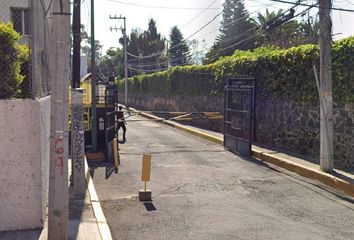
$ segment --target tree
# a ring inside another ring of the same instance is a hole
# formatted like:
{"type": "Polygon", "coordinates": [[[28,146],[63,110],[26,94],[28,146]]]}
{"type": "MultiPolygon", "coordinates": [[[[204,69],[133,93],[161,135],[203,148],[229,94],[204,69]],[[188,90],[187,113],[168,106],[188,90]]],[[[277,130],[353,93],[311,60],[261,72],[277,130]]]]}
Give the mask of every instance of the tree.
{"type": "MultiPolygon", "coordinates": [[[[300,32],[299,31],[299,23],[295,20],[291,20],[284,23],[279,26],[261,32],[264,33],[260,35],[258,39],[260,45],[274,46],[283,48],[287,48],[293,46],[299,45],[298,42],[300,32]]],[[[269,22],[282,16],[284,11],[281,9],[276,12],[274,11],[270,12],[267,8],[265,14],[258,13],[257,22],[260,27],[264,28],[269,22]]]]}
{"type": "MultiPolygon", "coordinates": [[[[91,38],[86,31],[84,25],[81,25],[81,33],[82,43],[81,41],[82,46],[81,47],[81,51],[82,53],[90,58],[91,56],[91,38]]],[[[95,40],[95,49],[96,55],[95,53],[96,59],[100,59],[100,58],[102,55],[101,51],[102,47],[102,46],[99,41],[100,40],[95,40]]]]}
{"type": "Polygon", "coordinates": [[[195,65],[201,65],[206,54],[207,50],[206,43],[205,39],[199,41],[196,39],[194,39],[188,42],[189,47],[190,45],[191,53],[191,63],[195,65]]]}
{"type": "Polygon", "coordinates": [[[302,44],[317,44],[319,39],[319,29],[320,27],[318,19],[310,16],[308,16],[306,20],[303,20],[300,24],[300,30],[302,37],[302,44]]]}
{"type": "Polygon", "coordinates": [[[232,55],[235,50],[238,49],[242,50],[253,49],[255,46],[255,40],[252,36],[256,33],[256,25],[253,20],[249,16],[249,14],[244,5],[244,0],[225,0],[223,6],[223,10],[221,26],[219,30],[220,34],[217,39],[210,51],[206,54],[206,58],[205,62],[209,63],[214,61],[220,56],[227,56],[232,55]]]}
{"type": "Polygon", "coordinates": [[[225,0],[223,7],[223,18],[220,29],[220,34],[218,38],[223,48],[228,46],[235,45],[234,47],[229,48],[222,51],[222,55],[232,55],[235,49],[245,50],[254,48],[254,39],[246,40],[255,32],[250,30],[255,27],[254,21],[249,17],[249,13],[245,8],[243,0],[225,0]]]}
{"type": "Polygon", "coordinates": [[[171,66],[176,66],[185,65],[189,64],[190,60],[190,53],[189,48],[186,42],[183,37],[182,33],[181,32],[177,26],[173,26],[171,30],[170,35],[170,47],[168,51],[169,53],[169,58],[171,66]]]}
{"type": "Polygon", "coordinates": [[[105,55],[100,59],[99,64],[98,64],[102,73],[106,76],[111,76],[113,75],[122,78],[124,77],[124,52],[122,49],[118,48],[111,48],[106,51],[106,55],[105,55]]]}
{"type": "Polygon", "coordinates": [[[148,29],[142,32],[136,29],[132,30],[130,37],[128,41],[127,49],[129,54],[128,62],[132,75],[143,73],[148,73],[162,70],[167,67],[167,58],[165,52],[165,40],[157,30],[156,21],[150,18],[148,24],[148,29]]]}

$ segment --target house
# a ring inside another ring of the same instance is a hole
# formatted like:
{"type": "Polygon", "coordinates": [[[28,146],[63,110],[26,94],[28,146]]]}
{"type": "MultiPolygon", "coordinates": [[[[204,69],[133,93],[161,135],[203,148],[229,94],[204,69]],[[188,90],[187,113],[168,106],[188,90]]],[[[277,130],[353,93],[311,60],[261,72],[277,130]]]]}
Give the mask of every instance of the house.
{"type": "Polygon", "coordinates": [[[2,0],[1,2],[0,17],[0,21],[3,22],[12,22],[16,31],[21,34],[22,38],[21,37],[20,43],[25,44],[23,43],[29,44],[31,28],[30,26],[30,22],[31,16],[30,18],[29,4],[30,0],[2,0]]]}

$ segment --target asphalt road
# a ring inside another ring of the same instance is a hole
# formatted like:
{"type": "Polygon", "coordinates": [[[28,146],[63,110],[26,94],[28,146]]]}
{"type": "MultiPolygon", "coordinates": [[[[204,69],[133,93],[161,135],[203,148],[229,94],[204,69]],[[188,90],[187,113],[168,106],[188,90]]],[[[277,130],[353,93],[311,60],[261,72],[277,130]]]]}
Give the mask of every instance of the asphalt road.
{"type": "Polygon", "coordinates": [[[267,240],[282,239],[295,240],[343,239],[350,240],[354,239],[354,200],[342,193],[329,188],[318,182],[307,179],[273,166],[260,163],[251,159],[242,158],[226,151],[221,147],[164,125],[147,121],[129,122],[127,133],[128,142],[120,145],[121,164],[118,175],[113,173],[107,180],[105,167],[94,169],[94,182],[101,204],[114,238],[123,240],[160,239],[230,239],[251,240],[258,239],[267,240]],[[140,180],[142,153],[152,153],[152,177],[148,187],[152,190],[153,200],[150,204],[137,201],[138,190],[144,187],[140,180]]]}

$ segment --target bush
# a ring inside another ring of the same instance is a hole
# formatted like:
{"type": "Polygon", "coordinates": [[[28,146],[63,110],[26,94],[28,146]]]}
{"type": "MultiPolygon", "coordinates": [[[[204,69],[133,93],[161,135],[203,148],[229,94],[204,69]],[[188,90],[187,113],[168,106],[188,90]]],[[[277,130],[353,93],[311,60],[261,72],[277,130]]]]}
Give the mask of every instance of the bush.
{"type": "MultiPolygon", "coordinates": [[[[129,79],[129,93],[135,93],[157,95],[198,95],[213,96],[222,95],[225,82],[228,77],[247,76],[252,76],[256,78],[257,82],[257,97],[264,99],[270,99],[274,98],[298,101],[318,101],[318,94],[313,69],[313,63],[317,66],[319,72],[319,47],[316,45],[302,45],[302,46],[285,49],[279,49],[262,47],[251,51],[243,51],[237,50],[231,57],[224,57],[212,64],[201,66],[193,66],[175,67],[162,72],[146,75],[137,76],[129,79]]],[[[332,59],[333,93],[335,102],[354,102],[354,96],[354,46],[354,37],[350,37],[333,43],[332,59]]],[[[124,89],[124,81],[118,81],[118,88],[124,89]]]]}
{"type": "Polygon", "coordinates": [[[0,98],[9,98],[13,97],[17,94],[21,94],[20,85],[24,79],[24,75],[21,75],[21,64],[27,62],[29,57],[29,51],[27,46],[22,46],[16,43],[20,39],[20,35],[13,29],[12,23],[4,24],[6,23],[0,23],[0,98]]]}

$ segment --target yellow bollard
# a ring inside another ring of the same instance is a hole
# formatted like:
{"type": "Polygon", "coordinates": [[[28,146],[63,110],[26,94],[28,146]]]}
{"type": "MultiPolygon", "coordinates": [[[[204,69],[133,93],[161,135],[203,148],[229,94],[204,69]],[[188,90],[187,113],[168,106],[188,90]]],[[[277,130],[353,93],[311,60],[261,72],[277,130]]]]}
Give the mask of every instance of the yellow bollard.
{"type": "Polygon", "coordinates": [[[143,155],[142,164],[142,169],[141,180],[144,181],[144,190],[139,190],[139,200],[142,201],[151,201],[151,194],[152,196],[151,190],[147,190],[146,185],[147,187],[147,182],[150,181],[151,171],[151,155],[145,154],[143,155]]]}

